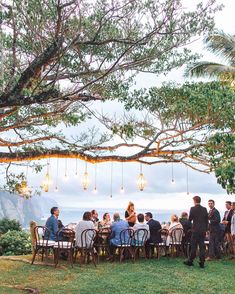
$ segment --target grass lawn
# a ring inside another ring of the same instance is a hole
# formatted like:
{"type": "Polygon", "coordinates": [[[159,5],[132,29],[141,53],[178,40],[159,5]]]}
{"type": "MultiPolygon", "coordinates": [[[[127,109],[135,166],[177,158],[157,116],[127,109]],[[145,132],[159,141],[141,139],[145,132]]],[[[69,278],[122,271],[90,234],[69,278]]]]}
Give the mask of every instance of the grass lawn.
{"type": "Polygon", "coordinates": [[[235,294],[235,262],[227,260],[208,262],[205,269],[200,269],[197,263],[192,267],[187,267],[182,264],[183,259],[179,258],[175,258],[168,259],[162,258],[159,260],[143,260],[137,261],[134,265],[130,262],[118,263],[101,262],[96,269],[93,264],[85,265],[81,269],[77,263],[72,269],[69,265],[62,266],[56,269],[53,267],[27,264],[19,261],[12,261],[0,259],[0,293],[25,293],[11,286],[19,286],[37,288],[40,293],[90,293],[98,294],[101,293],[137,293],[178,293],[183,294],[198,293],[217,294],[215,293],[227,294],[235,294]]]}

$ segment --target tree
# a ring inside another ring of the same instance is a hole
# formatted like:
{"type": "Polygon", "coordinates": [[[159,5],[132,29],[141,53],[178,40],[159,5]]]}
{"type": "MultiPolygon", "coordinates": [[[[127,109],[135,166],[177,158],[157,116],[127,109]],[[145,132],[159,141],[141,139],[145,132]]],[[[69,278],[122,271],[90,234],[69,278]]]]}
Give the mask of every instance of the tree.
{"type": "MultiPolygon", "coordinates": [[[[146,121],[137,122],[129,116],[126,123],[119,126],[105,115],[97,113],[95,105],[103,102],[117,100],[127,105],[134,98],[140,102],[143,92],[131,91],[135,76],[142,71],[156,74],[165,73],[197,58],[187,48],[181,48],[194,40],[195,36],[210,32],[214,27],[213,14],[219,9],[214,0],[210,0],[204,5],[199,2],[194,11],[184,11],[180,0],[111,1],[105,0],[85,1],[54,1],[26,1],[14,0],[10,1],[2,1],[0,38],[1,42],[1,73],[0,86],[2,90],[0,97],[0,148],[0,163],[14,163],[52,157],[64,157],[77,158],[91,162],[116,161],[140,161],[144,158],[154,158],[154,162],[182,161],[187,155],[191,148],[184,148],[180,151],[167,150],[159,146],[166,141],[172,129],[164,129],[166,124],[160,121],[163,126],[155,135],[146,121]],[[63,132],[63,127],[78,126],[93,116],[99,123],[106,127],[108,131],[98,134],[96,129],[87,130],[76,136],[68,137],[63,132]],[[137,128],[146,142],[132,142],[137,128]],[[124,147],[132,149],[127,157],[118,152],[124,147]],[[110,143],[118,134],[120,143],[114,145],[110,143]],[[173,158],[172,153],[186,155],[173,158]]],[[[175,132],[179,134],[183,131],[179,125],[175,125],[175,132]]],[[[183,132],[190,133],[184,127],[183,132]]],[[[9,164],[6,173],[9,175],[9,164]]],[[[10,183],[16,183],[11,178],[10,183]]],[[[196,130],[198,126],[192,126],[196,130]]]]}
{"type": "Polygon", "coordinates": [[[227,61],[227,65],[222,64],[220,63],[205,61],[196,62],[189,65],[186,71],[186,75],[189,75],[193,77],[210,77],[217,78],[223,82],[235,86],[235,36],[227,34],[221,31],[210,34],[205,40],[206,48],[213,53],[227,61]]]}

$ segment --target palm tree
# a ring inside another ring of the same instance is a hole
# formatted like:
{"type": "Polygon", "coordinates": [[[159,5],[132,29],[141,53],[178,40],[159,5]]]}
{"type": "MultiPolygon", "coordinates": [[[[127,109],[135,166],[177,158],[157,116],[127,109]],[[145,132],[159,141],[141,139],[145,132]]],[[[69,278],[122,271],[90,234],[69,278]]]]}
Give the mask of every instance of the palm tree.
{"type": "Polygon", "coordinates": [[[234,87],[235,85],[235,35],[230,35],[220,31],[221,32],[216,32],[210,35],[205,39],[206,47],[208,50],[223,58],[227,61],[227,65],[222,64],[218,63],[205,61],[197,62],[188,65],[187,70],[186,68],[185,76],[198,77],[208,77],[217,78],[223,82],[228,83],[234,87]]]}

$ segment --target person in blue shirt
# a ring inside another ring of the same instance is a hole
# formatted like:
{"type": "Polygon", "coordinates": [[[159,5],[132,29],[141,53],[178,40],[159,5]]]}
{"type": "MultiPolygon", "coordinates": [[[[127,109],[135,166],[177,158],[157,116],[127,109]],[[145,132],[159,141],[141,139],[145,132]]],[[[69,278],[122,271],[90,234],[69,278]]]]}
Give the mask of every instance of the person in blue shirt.
{"type": "Polygon", "coordinates": [[[57,233],[59,229],[58,224],[58,217],[60,212],[58,207],[52,207],[51,210],[51,215],[47,220],[45,226],[49,229],[50,233],[48,240],[56,241],[56,233],[57,233]]]}
{"type": "MultiPolygon", "coordinates": [[[[111,230],[112,232],[110,238],[110,253],[111,255],[110,260],[113,260],[114,254],[116,249],[118,245],[121,245],[120,234],[121,231],[129,228],[128,222],[120,219],[120,215],[117,211],[115,214],[114,212],[113,219],[114,221],[111,226],[111,230]]],[[[128,239],[127,235],[125,238],[128,239]]]]}

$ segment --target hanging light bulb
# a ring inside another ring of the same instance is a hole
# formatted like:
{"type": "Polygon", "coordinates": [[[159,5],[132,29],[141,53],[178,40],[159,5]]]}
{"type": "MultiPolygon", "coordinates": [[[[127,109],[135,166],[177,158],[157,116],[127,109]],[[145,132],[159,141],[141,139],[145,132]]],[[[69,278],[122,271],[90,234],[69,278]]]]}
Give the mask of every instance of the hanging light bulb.
{"type": "Polygon", "coordinates": [[[140,173],[138,177],[137,184],[138,187],[140,191],[143,191],[147,183],[146,179],[145,178],[142,171],[142,164],[140,164],[140,173]]]}
{"type": "Polygon", "coordinates": [[[59,159],[57,158],[56,172],[56,176],[55,187],[54,191],[57,192],[59,191],[58,186],[58,178],[59,164],[59,159]]]}
{"type": "Polygon", "coordinates": [[[93,191],[93,193],[96,193],[94,194],[98,193],[97,186],[97,166],[95,163],[95,185],[93,191]]]}
{"type": "Polygon", "coordinates": [[[83,175],[82,179],[81,183],[82,182],[83,189],[86,191],[88,189],[90,182],[89,173],[88,175],[87,168],[87,161],[85,164],[85,171],[83,175]]]}
{"type": "Polygon", "coordinates": [[[78,174],[78,161],[76,157],[76,166],[75,175],[77,178],[78,174]]]}
{"type": "Polygon", "coordinates": [[[68,181],[69,177],[68,178],[67,167],[67,158],[65,158],[65,168],[64,181],[68,181]]]}
{"type": "Polygon", "coordinates": [[[175,184],[174,175],[173,163],[172,161],[171,170],[171,176],[172,174],[171,180],[171,184],[175,184]]]}
{"type": "Polygon", "coordinates": [[[124,182],[123,169],[123,161],[122,163],[121,177],[121,184],[120,193],[124,193],[125,192],[124,187],[124,182]]]}
{"type": "Polygon", "coordinates": [[[43,192],[48,192],[49,190],[49,186],[50,186],[52,182],[49,175],[49,160],[47,163],[47,171],[45,176],[43,180],[42,187],[42,189],[45,191],[43,192]]]}

